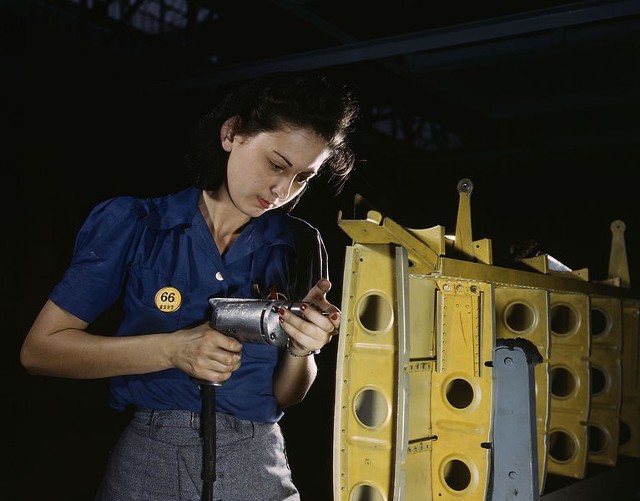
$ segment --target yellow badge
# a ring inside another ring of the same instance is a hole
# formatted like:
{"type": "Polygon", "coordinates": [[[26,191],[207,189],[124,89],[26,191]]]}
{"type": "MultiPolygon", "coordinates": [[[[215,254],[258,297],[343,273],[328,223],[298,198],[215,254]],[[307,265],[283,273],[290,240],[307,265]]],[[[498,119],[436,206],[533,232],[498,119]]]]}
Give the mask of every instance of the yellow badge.
{"type": "Polygon", "coordinates": [[[164,287],[157,292],[155,296],[155,303],[157,308],[162,311],[168,313],[176,311],[180,308],[182,300],[181,294],[175,287],[164,287]]]}

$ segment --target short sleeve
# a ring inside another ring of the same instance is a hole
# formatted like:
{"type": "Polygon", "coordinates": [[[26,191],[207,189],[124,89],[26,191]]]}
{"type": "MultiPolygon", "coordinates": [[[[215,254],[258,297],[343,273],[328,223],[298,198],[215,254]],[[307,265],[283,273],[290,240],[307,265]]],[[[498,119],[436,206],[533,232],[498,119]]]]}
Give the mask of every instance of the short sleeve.
{"type": "Polygon", "coordinates": [[[118,197],[99,204],[91,211],[77,235],[72,260],[62,279],[54,288],[49,297],[58,306],[89,323],[93,322],[99,315],[117,301],[121,293],[135,246],[140,233],[142,218],[146,215],[142,206],[137,204],[136,199],[129,197],[118,197]]]}

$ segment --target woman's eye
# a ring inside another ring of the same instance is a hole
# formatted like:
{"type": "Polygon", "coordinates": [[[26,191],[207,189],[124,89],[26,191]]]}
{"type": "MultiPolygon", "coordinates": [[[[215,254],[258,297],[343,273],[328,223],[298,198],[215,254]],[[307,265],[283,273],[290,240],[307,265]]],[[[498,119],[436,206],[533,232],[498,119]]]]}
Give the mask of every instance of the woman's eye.
{"type": "MultiPolygon", "coordinates": [[[[308,183],[314,176],[314,173],[300,173],[295,176],[295,182],[301,185],[308,183]]],[[[270,168],[274,171],[279,174],[285,172],[288,168],[277,163],[272,161],[268,161],[270,168]]]]}
{"type": "Polygon", "coordinates": [[[309,175],[300,174],[296,176],[296,182],[301,183],[299,184],[304,184],[309,182],[313,176],[309,175]]]}
{"type": "Polygon", "coordinates": [[[278,172],[281,172],[285,170],[285,168],[284,167],[273,162],[269,161],[269,163],[272,169],[278,172]]]}

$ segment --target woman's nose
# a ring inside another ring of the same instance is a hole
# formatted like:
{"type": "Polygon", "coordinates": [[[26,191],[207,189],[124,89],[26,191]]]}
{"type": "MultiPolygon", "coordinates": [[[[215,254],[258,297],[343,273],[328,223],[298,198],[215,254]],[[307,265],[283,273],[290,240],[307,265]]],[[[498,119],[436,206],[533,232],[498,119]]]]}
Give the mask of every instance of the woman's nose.
{"type": "Polygon", "coordinates": [[[278,181],[272,189],[273,194],[278,198],[282,200],[288,198],[291,190],[291,186],[293,181],[292,179],[283,178],[278,181]]]}

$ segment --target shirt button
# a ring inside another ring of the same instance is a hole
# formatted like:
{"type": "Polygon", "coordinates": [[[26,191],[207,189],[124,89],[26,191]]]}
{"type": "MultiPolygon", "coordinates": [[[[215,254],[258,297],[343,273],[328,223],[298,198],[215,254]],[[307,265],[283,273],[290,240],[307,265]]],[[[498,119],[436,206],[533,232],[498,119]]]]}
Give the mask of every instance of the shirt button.
{"type": "Polygon", "coordinates": [[[225,280],[224,279],[224,278],[220,272],[217,272],[215,276],[216,280],[221,281],[225,280]]]}

